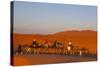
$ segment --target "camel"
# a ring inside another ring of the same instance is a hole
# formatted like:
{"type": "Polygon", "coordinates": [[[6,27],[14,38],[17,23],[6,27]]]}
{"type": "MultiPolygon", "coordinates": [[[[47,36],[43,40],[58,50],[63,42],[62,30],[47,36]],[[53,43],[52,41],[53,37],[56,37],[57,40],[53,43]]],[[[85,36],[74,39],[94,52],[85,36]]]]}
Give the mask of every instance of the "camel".
{"type": "Polygon", "coordinates": [[[56,54],[60,54],[73,55],[80,55],[81,56],[85,54],[89,54],[89,49],[85,48],[86,47],[81,48],[78,46],[73,46],[72,42],[69,42],[67,46],[65,47],[63,43],[57,41],[51,42],[54,44],[50,45],[46,44],[49,46],[45,46],[44,44],[40,44],[35,41],[33,41],[31,45],[23,45],[23,46],[20,44],[19,44],[17,49],[14,51],[16,55],[17,54],[31,54],[44,53],[56,54]]]}
{"type": "Polygon", "coordinates": [[[20,43],[17,48],[14,52],[16,53],[14,54],[23,54],[23,52],[22,45],[20,43]]]}

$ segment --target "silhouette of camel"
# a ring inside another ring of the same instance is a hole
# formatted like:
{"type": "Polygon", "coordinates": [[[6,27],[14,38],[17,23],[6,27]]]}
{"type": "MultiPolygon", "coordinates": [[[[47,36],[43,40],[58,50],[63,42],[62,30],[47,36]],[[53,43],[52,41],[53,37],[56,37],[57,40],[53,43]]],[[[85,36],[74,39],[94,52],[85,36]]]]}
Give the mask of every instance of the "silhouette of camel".
{"type": "Polygon", "coordinates": [[[16,53],[14,54],[30,54],[43,53],[57,54],[66,54],[70,55],[68,54],[75,55],[80,55],[81,56],[85,54],[89,54],[89,49],[85,48],[86,47],[81,48],[78,46],[73,46],[73,44],[70,44],[69,46],[69,44],[65,47],[63,43],[58,41],[54,41],[53,40],[52,45],[48,45],[48,47],[44,47],[46,46],[44,44],[40,44],[35,41],[34,42],[33,40],[31,45],[23,45],[19,44],[17,48],[14,52],[16,53]],[[53,51],[50,51],[51,50],[53,51]]]}

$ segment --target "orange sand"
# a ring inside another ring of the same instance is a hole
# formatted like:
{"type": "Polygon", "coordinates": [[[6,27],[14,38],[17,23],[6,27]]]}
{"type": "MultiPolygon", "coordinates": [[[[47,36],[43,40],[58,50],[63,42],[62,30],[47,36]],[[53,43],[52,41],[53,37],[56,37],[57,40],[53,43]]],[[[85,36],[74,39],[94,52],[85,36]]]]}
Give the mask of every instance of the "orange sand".
{"type": "Polygon", "coordinates": [[[82,62],[91,61],[95,61],[98,59],[95,57],[90,57],[92,56],[87,57],[83,57],[77,56],[79,57],[74,57],[63,55],[45,55],[41,54],[38,54],[34,55],[30,55],[32,56],[26,55],[24,55],[14,56],[14,66],[18,66],[27,65],[32,65],[41,64],[45,64],[58,63],[63,63],[76,62],[82,62]]]}
{"type": "MultiPolygon", "coordinates": [[[[69,31],[61,32],[53,34],[45,35],[40,35],[36,34],[38,35],[30,34],[20,34],[14,33],[13,36],[13,44],[15,48],[18,44],[26,45],[30,45],[34,39],[40,44],[43,44],[45,40],[46,39],[50,41],[52,40],[56,40],[60,41],[64,43],[64,47],[65,46],[67,45],[69,40],[71,40],[72,41],[74,46],[85,47],[89,49],[91,53],[96,53],[97,51],[97,32],[96,31],[86,30],[84,31],[69,31]]],[[[48,43],[51,44],[51,42],[48,43]]]]}
{"type": "MultiPolygon", "coordinates": [[[[84,31],[69,31],[61,32],[53,34],[45,35],[40,35],[36,34],[38,35],[30,34],[20,34],[14,33],[13,36],[13,43],[14,47],[18,46],[18,44],[26,45],[30,45],[34,39],[39,43],[40,43],[42,44],[46,38],[47,39],[50,41],[52,40],[56,40],[60,41],[64,43],[64,47],[65,46],[67,45],[69,40],[70,40],[72,41],[74,46],[84,47],[84,46],[90,50],[90,52],[96,54],[97,52],[97,32],[95,31],[86,30],[84,31]]],[[[76,58],[68,58],[60,56],[58,58],[57,56],[53,57],[49,57],[44,55],[45,56],[39,55],[41,56],[34,56],[34,55],[30,57],[28,56],[14,56],[14,65],[26,65],[37,64],[54,63],[59,62],[57,63],[65,62],[82,61],[96,60],[96,58],[91,59],[87,58],[80,58],[82,59],[76,58]]],[[[51,44],[49,41],[49,45],[51,44]]]]}

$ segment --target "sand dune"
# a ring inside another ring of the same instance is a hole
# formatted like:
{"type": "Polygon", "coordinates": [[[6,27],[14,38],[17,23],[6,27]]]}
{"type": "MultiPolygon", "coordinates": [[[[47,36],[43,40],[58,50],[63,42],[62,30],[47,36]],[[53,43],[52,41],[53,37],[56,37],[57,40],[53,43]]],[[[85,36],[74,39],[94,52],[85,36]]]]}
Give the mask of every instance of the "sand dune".
{"type": "MultiPolygon", "coordinates": [[[[96,49],[97,51],[97,33],[98,32],[89,30],[86,30],[82,31],[68,31],[60,32],[52,34],[45,35],[35,34],[22,34],[14,33],[13,36],[13,44],[15,49],[18,45],[19,44],[26,45],[30,45],[34,39],[40,44],[44,43],[44,39],[45,41],[46,39],[50,41],[52,40],[56,40],[60,41],[64,43],[64,47],[65,46],[67,45],[69,40],[71,40],[72,41],[74,46],[84,47],[82,46],[84,46],[89,49],[91,53],[95,54],[97,53],[96,49]]],[[[90,56],[88,57],[73,57],[69,56],[57,55],[42,55],[38,54],[40,55],[14,55],[14,66],[17,65],[17,66],[22,65],[26,65],[39,64],[43,64],[58,63],[72,62],[76,62],[89,61],[95,61],[98,59],[95,57],[90,56]]],[[[51,42],[49,42],[49,45],[51,45],[51,42]]]]}
{"type": "MultiPolygon", "coordinates": [[[[71,40],[72,41],[74,46],[85,47],[89,49],[91,53],[96,53],[97,51],[96,52],[97,46],[97,32],[95,31],[88,30],[78,31],[72,30],[74,31],[68,31],[60,32],[52,34],[45,35],[31,34],[22,34],[14,33],[13,36],[13,44],[15,48],[18,44],[26,45],[30,45],[34,39],[39,43],[41,44],[45,42],[43,41],[46,40],[46,39],[50,41],[53,40],[57,40],[63,42],[65,46],[67,45],[69,40],[71,40]]],[[[51,42],[48,43],[51,44],[51,42]]]]}

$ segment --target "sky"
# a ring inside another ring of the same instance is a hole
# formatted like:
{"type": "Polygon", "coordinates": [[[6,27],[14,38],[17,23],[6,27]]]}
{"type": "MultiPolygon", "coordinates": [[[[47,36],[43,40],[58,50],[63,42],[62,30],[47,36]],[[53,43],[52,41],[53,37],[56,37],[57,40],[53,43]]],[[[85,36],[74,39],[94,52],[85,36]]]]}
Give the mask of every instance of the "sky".
{"type": "Polygon", "coordinates": [[[34,2],[27,2],[19,1],[15,1],[14,4],[14,24],[13,22],[14,26],[14,33],[31,34],[50,34],[63,31],[72,30],[92,30],[96,31],[97,29],[97,7],[95,6],[91,6],[77,5],[61,4],[44,3],[34,2]]]}

